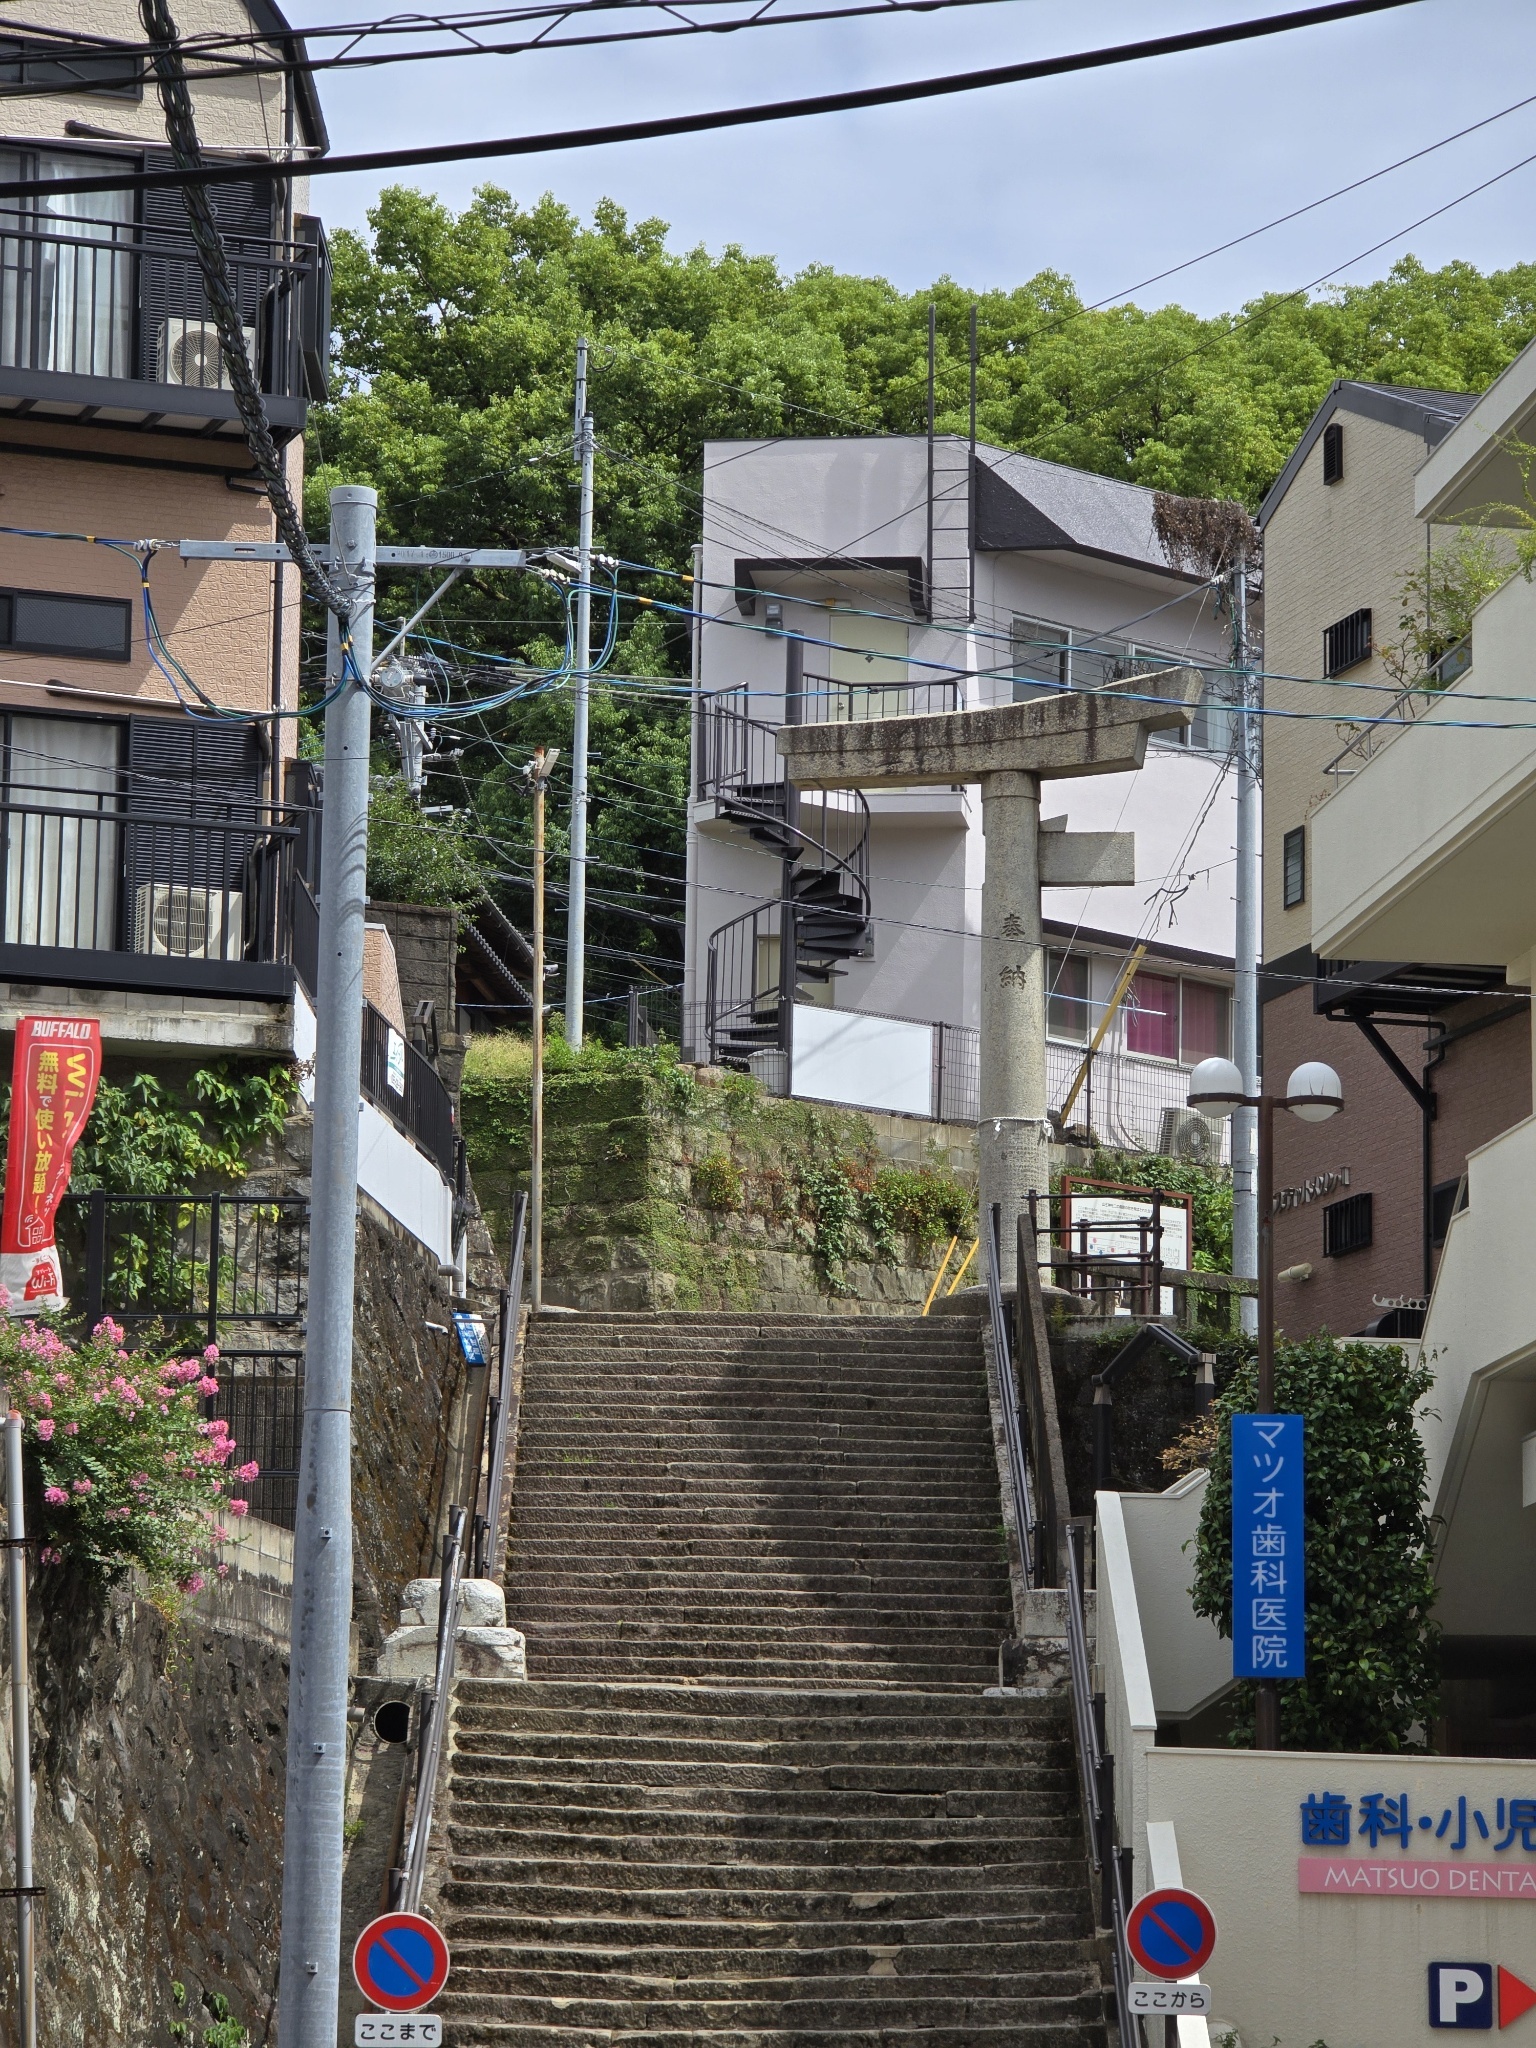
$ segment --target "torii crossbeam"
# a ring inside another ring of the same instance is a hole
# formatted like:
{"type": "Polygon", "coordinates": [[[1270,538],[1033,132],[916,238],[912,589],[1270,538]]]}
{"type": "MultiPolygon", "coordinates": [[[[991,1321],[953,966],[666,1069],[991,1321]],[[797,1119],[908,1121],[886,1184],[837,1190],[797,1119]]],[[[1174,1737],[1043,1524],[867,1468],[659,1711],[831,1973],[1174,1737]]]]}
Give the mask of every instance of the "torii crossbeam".
{"type": "Polygon", "coordinates": [[[1004,1279],[1014,1276],[1015,1248],[1011,1222],[1033,1191],[1049,1188],[1046,1043],[1046,984],[1040,890],[1047,886],[1125,885],[1135,881],[1133,833],[1071,833],[1040,821],[1040,781],[1139,770],[1152,732],[1189,728],[1205,681],[1199,670],[1179,667],[1137,676],[1094,692],[1068,692],[990,708],[857,722],[791,725],[780,728],[776,740],[790,780],[800,788],[902,788],[980,783],[986,851],[981,916],[982,947],[978,1151],[981,1202],[1002,1204],[1004,1279]]]}

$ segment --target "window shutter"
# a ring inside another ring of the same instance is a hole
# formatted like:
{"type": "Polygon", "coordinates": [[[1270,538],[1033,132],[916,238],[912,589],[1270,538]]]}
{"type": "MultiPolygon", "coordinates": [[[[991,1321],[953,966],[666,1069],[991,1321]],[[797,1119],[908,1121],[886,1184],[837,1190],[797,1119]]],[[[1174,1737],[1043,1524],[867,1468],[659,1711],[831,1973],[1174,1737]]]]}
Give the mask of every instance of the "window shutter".
{"type": "Polygon", "coordinates": [[[1324,427],[1322,439],[1323,449],[1322,462],[1323,484],[1329,487],[1343,479],[1343,441],[1342,424],[1334,420],[1324,427]]]}
{"type": "Polygon", "coordinates": [[[1331,678],[1369,658],[1373,645],[1371,608],[1365,606],[1324,629],[1324,675],[1331,678]]]}
{"type": "MultiPolygon", "coordinates": [[[[202,276],[189,235],[187,219],[179,187],[146,190],[142,196],[143,255],[140,264],[140,376],[149,381],[162,381],[161,344],[167,318],[206,321],[210,316],[202,276]]],[[[257,331],[257,379],[265,385],[261,361],[265,304],[275,277],[272,261],[274,194],[271,179],[254,179],[206,188],[217,225],[226,242],[242,324],[257,331]]],[[[145,159],[145,169],[160,170],[174,167],[166,153],[149,153],[145,159]]]]}
{"type": "Polygon", "coordinates": [[[1371,1246],[1373,1238],[1372,1195],[1367,1191],[1324,1206],[1323,1214],[1324,1236],[1324,1255],[1330,1257],[1342,1256],[1371,1246]]]}
{"type": "Polygon", "coordinates": [[[1283,904],[1286,909],[1296,907],[1305,901],[1305,827],[1297,827],[1285,833],[1283,843],[1283,904]]]}
{"type": "Polygon", "coordinates": [[[147,823],[127,828],[127,874],[130,890],[152,879],[217,890],[239,888],[257,839],[262,783],[262,750],[254,723],[205,724],[189,719],[132,717],[129,721],[127,809],[147,823]],[[232,831],[184,828],[188,810],[197,827],[240,825],[251,829],[232,831]]]}

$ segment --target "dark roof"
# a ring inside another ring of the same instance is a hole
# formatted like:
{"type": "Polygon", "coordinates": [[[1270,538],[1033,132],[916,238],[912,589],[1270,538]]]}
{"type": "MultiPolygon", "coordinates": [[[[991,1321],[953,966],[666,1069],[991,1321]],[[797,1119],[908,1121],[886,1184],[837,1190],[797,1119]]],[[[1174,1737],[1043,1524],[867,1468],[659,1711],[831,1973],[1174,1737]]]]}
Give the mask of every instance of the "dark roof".
{"type": "Polygon", "coordinates": [[[1235,971],[1234,957],[1182,946],[1157,938],[1138,940],[1121,933],[1107,932],[1054,920],[1042,918],[1042,930],[1048,940],[1075,943],[1082,947],[1124,954],[1139,942],[1147,945],[1149,963],[1169,963],[1199,967],[1230,973],[1235,971]]]}
{"type": "Polygon", "coordinates": [[[283,14],[273,0],[243,0],[254,26],[261,34],[281,43],[290,59],[300,67],[293,75],[295,98],[306,142],[316,154],[329,152],[330,141],[303,39],[293,34],[283,14]]]}
{"type": "Polygon", "coordinates": [[[976,501],[976,542],[979,552],[1068,550],[1194,584],[1205,580],[1173,566],[1156,535],[1153,516],[1155,492],[1147,487],[1035,457],[982,446],[977,448],[976,501]]]}
{"type": "Polygon", "coordinates": [[[1262,504],[1258,516],[1261,528],[1277,508],[1330,418],[1339,410],[1360,415],[1424,438],[1426,455],[1477,402],[1480,395],[1370,383],[1342,379],[1334,381],[1262,504]]]}

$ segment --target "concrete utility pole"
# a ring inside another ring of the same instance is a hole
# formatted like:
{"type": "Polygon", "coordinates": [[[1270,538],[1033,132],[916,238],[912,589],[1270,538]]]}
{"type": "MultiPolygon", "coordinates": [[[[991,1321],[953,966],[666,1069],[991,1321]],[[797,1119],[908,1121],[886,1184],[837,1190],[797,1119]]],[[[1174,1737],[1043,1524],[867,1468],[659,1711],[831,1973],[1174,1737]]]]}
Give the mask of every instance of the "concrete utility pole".
{"type": "Polygon", "coordinates": [[[588,343],[583,337],[577,344],[574,450],[581,474],[580,494],[572,768],[566,981],[566,1036],[571,1048],[580,1049],[584,1030],[585,926],[587,847],[591,597],[594,479],[594,422],[587,407],[588,343]]]}
{"type": "MultiPolygon", "coordinates": [[[[1236,748],[1237,768],[1235,972],[1234,979],[1234,1058],[1248,1096],[1259,1093],[1257,972],[1260,952],[1260,822],[1257,684],[1250,663],[1247,597],[1248,567],[1245,551],[1239,553],[1230,575],[1238,707],[1236,748]]],[[[1255,1180],[1256,1110],[1246,1106],[1235,1110],[1232,1121],[1233,1219],[1233,1276],[1252,1279],[1258,1275],[1259,1225],[1255,1180]]],[[[1258,1303],[1250,1296],[1240,1303],[1241,1328],[1251,1336],[1258,1331],[1258,1303]]]]}
{"type": "Polygon", "coordinates": [[[1134,881],[1134,835],[1123,833],[1068,833],[1063,820],[1040,821],[1040,781],[1140,769],[1150,732],[1188,727],[1204,681],[1197,670],[1179,669],[1133,679],[1131,696],[1117,695],[1113,687],[961,712],[889,718],[867,722],[784,726],[776,738],[790,781],[800,787],[869,789],[980,783],[986,847],[982,908],[982,977],[978,1154],[982,1216],[995,1201],[1004,1207],[1003,1279],[1011,1281],[1016,1273],[1016,1220],[1032,1192],[1049,1192],[1044,945],[1040,897],[1042,887],[1128,885],[1134,881]]]}
{"type": "MultiPolygon", "coordinates": [[[[333,2048],[337,2038],[341,1932],[341,1890],[352,1580],[351,1398],[370,724],[370,699],[361,683],[372,671],[377,492],[362,486],[342,486],[331,491],[331,572],[352,599],[348,623],[352,676],[325,711],[324,834],[319,904],[319,973],[312,1157],[309,1293],[303,1422],[296,1512],[278,2023],[283,2048],[333,2048]]],[[[339,624],[330,616],[326,681],[335,690],[345,667],[339,624]]]]}
{"type": "Polygon", "coordinates": [[[538,748],[525,771],[533,796],[533,891],[532,1052],[530,1134],[530,1306],[535,1313],[542,1308],[543,1190],[544,977],[545,967],[545,828],[547,787],[559,750],[538,748]]]}

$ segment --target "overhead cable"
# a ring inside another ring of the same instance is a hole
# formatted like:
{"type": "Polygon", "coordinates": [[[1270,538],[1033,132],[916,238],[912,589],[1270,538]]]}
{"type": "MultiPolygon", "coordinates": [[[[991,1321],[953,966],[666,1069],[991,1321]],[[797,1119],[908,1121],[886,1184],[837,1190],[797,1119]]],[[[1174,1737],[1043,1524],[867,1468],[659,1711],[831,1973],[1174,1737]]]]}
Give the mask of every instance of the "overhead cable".
{"type": "MultiPolygon", "coordinates": [[[[663,138],[920,101],[1258,40],[1308,27],[1327,25],[1418,4],[1420,0],[1327,0],[1329,4],[1115,46],[972,71],[761,104],[527,136],[369,152],[263,165],[263,175],[276,180],[521,156],[663,138]]],[[[150,172],[0,183],[0,200],[236,182],[250,177],[249,162],[150,172]]],[[[163,12],[163,0],[141,0],[141,6],[163,12]]]]}

